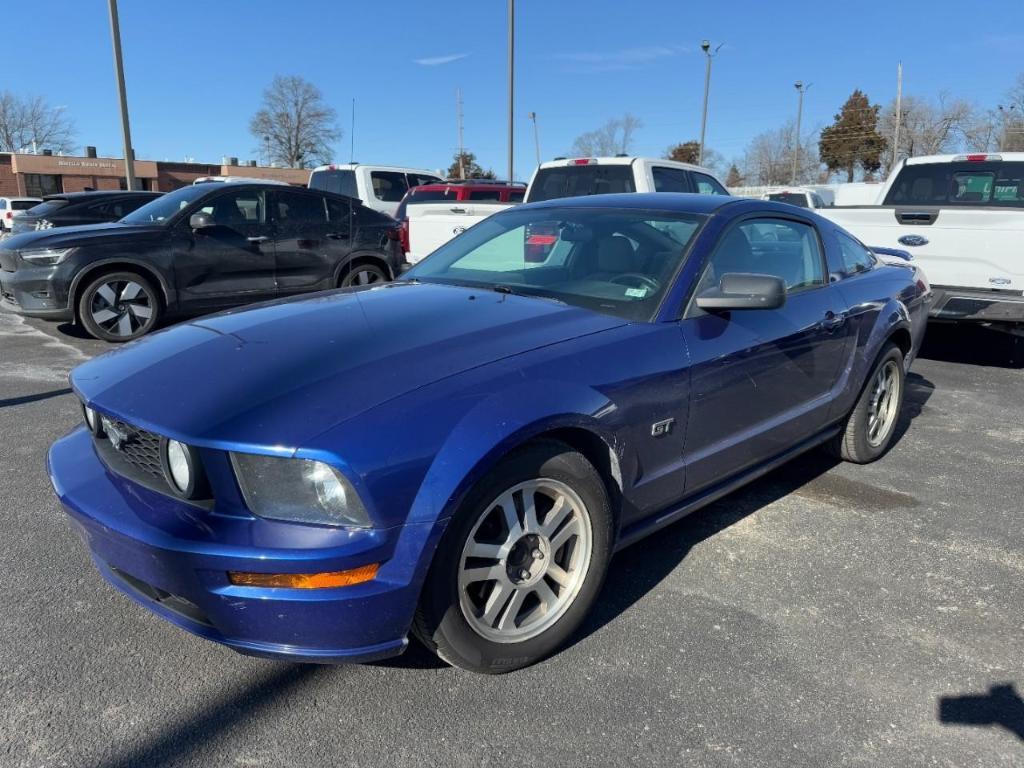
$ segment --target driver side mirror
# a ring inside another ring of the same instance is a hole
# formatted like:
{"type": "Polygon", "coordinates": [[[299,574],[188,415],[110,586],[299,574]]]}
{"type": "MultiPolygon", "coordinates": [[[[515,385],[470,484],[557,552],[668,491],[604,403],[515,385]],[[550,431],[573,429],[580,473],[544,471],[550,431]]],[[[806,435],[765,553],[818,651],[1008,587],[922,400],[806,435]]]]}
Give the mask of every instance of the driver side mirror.
{"type": "Polygon", "coordinates": [[[736,273],[728,273],[722,276],[719,286],[708,289],[696,297],[696,304],[700,309],[711,312],[720,312],[733,310],[768,309],[777,309],[784,305],[786,298],[786,289],[784,281],[778,277],[760,274],[736,273]]]}
{"type": "Polygon", "coordinates": [[[210,214],[201,211],[190,215],[189,224],[193,231],[199,232],[216,226],[215,222],[210,214]]]}

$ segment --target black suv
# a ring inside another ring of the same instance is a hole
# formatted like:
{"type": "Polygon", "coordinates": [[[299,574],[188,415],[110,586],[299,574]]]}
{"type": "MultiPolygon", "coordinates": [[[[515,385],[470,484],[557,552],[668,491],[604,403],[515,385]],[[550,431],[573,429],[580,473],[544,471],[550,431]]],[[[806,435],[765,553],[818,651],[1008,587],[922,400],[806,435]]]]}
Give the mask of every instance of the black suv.
{"type": "Polygon", "coordinates": [[[128,341],[149,332],[165,315],[198,314],[268,299],[341,286],[362,286],[391,279],[400,272],[405,259],[398,240],[398,222],[343,195],[270,184],[218,182],[186,187],[157,198],[117,222],[24,233],[0,242],[0,299],[23,315],[78,322],[94,337],[108,341],[128,341]]]}
{"type": "Polygon", "coordinates": [[[13,220],[12,234],[62,227],[110,222],[118,220],[163,194],[159,192],[119,191],[94,191],[49,195],[44,197],[43,201],[13,220]]]}

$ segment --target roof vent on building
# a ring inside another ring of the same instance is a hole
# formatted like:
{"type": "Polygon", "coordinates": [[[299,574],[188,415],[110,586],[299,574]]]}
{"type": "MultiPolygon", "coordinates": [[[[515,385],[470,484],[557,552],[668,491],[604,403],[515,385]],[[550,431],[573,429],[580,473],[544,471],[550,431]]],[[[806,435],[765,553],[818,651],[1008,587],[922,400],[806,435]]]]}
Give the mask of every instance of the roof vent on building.
{"type": "Polygon", "coordinates": [[[54,154],[53,153],[52,149],[43,149],[41,153],[44,156],[51,156],[54,154]]]}
{"type": "Polygon", "coordinates": [[[227,164],[231,166],[238,166],[239,162],[237,157],[228,157],[227,160],[227,164]]]}
{"type": "Polygon", "coordinates": [[[94,146],[85,146],[86,158],[97,158],[97,148],[94,146]]]}
{"type": "Polygon", "coordinates": [[[249,160],[248,162],[248,166],[251,167],[257,167],[257,162],[254,160],[249,160]]]}

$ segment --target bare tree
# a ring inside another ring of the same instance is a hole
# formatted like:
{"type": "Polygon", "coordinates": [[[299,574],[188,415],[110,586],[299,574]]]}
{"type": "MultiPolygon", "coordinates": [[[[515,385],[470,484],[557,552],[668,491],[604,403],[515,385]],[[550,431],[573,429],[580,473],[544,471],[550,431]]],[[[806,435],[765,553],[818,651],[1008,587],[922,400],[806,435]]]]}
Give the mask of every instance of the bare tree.
{"type": "Polygon", "coordinates": [[[259,151],[269,154],[268,160],[273,163],[280,163],[290,167],[306,167],[330,161],[332,153],[331,145],[341,137],[341,131],[337,124],[336,111],[326,104],[320,91],[313,84],[298,76],[282,76],[278,75],[264,92],[262,108],[250,119],[250,131],[259,143],[259,151]]]}
{"type": "Polygon", "coordinates": [[[628,153],[632,145],[634,133],[642,127],[642,121],[627,112],[622,118],[609,120],[600,128],[582,134],[576,138],[570,151],[573,156],[611,156],[622,153],[628,153]]]}
{"type": "MultiPolygon", "coordinates": [[[[780,128],[762,133],[754,137],[749,144],[739,165],[745,183],[752,185],[780,185],[789,184],[791,180],[793,159],[795,127],[794,121],[789,121],[780,128]]],[[[799,164],[797,176],[797,183],[811,183],[820,181],[824,172],[818,154],[817,138],[814,134],[800,138],[799,164]]]]}
{"type": "MultiPolygon", "coordinates": [[[[967,142],[967,134],[977,118],[976,111],[968,101],[941,93],[934,103],[914,96],[903,96],[902,103],[897,159],[922,155],[942,154],[963,147],[967,142]]],[[[879,130],[887,141],[887,150],[883,155],[887,164],[892,161],[892,145],[895,128],[895,106],[893,102],[881,113],[879,130]]]]}
{"type": "Polygon", "coordinates": [[[50,149],[58,153],[68,153],[74,149],[74,126],[61,107],[53,107],[40,97],[36,96],[22,98],[8,91],[0,91],[0,151],[21,152],[31,149],[50,149]]]}

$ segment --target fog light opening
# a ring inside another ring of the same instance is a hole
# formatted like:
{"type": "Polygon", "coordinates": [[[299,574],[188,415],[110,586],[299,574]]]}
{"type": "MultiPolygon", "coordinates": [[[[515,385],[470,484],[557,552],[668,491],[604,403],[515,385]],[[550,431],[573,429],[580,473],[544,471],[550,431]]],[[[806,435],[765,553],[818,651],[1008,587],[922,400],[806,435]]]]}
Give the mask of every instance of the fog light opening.
{"type": "Polygon", "coordinates": [[[307,589],[335,588],[360,584],[374,579],[381,564],[373,563],[349,570],[306,574],[283,574],[240,572],[227,572],[228,578],[231,584],[238,586],[269,587],[307,589]]]}

